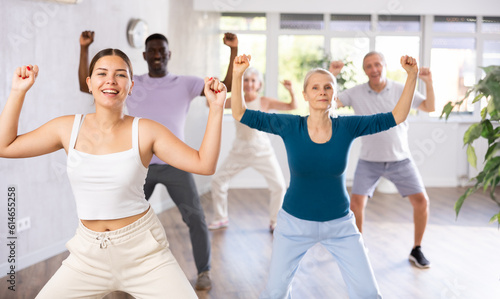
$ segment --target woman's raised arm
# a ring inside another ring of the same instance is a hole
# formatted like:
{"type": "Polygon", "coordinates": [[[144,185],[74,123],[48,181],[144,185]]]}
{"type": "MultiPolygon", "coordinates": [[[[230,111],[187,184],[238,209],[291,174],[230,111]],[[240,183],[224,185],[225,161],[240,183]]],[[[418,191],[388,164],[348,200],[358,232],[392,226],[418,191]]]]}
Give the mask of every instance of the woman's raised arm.
{"type": "Polygon", "coordinates": [[[244,55],[237,56],[234,61],[233,72],[231,103],[232,115],[236,120],[240,121],[242,117],[246,110],[246,105],[242,93],[242,85],[243,75],[245,71],[250,65],[251,56],[243,54],[244,55]]]}
{"type": "Polygon", "coordinates": [[[418,68],[417,64],[416,59],[409,56],[402,56],[400,61],[402,66],[408,74],[401,97],[392,112],[397,125],[405,121],[409,113],[414,95],[418,74],[418,68]]]}
{"type": "Polygon", "coordinates": [[[61,140],[60,134],[62,118],[55,119],[35,130],[22,135],[18,135],[18,124],[21,111],[27,92],[34,84],[38,74],[39,69],[37,65],[28,65],[17,68],[13,75],[11,91],[4,108],[0,114],[0,157],[11,158],[20,158],[37,156],[49,153],[57,150],[63,147],[61,140]]]}

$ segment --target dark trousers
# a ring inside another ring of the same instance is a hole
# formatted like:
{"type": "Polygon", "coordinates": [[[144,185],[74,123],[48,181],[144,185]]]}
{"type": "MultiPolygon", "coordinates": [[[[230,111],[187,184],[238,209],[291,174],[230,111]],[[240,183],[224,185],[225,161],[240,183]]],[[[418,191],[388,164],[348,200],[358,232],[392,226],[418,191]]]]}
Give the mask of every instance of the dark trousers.
{"type": "Polygon", "coordinates": [[[199,273],[210,270],[210,266],[211,246],[205,216],[192,174],[178,169],[169,165],[150,164],[144,188],[144,190],[147,201],[152,194],[157,183],[159,183],[165,186],[170,196],[178,208],[182,216],[183,221],[188,225],[193,252],[194,260],[199,273]]]}

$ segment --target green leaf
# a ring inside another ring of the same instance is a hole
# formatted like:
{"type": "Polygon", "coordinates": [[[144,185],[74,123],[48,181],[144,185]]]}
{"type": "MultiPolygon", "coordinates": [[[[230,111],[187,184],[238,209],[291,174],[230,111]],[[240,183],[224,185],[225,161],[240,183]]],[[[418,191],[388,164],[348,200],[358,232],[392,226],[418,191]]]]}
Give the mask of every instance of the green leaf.
{"type": "Polygon", "coordinates": [[[500,147],[499,143],[494,143],[489,146],[489,147],[486,154],[485,155],[485,161],[489,160],[500,148],[500,147]]]}
{"type": "Polygon", "coordinates": [[[481,118],[484,119],[486,118],[487,114],[487,107],[484,107],[481,111],[481,118]]]}
{"type": "Polygon", "coordinates": [[[444,106],[441,114],[440,117],[441,118],[444,116],[442,115],[446,115],[445,120],[447,120],[454,107],[454,106],[451,101],[444,106]]]}
{"type": "Polygon", "coordinates": [[[500,120],[500,115],[497,110],[495,110],[491,112],[490,115],[490,120],[495,121],[496,121],[500,120]]]}
{"type": "Polygon", "coordinates": [[[493,126],[490,121],[491,120],[486,119],[481,121],[482,127],[481,136],[487,139],[494,135],[494,131],[493,126]]]}
{"type": "Polygon", "coordinates": [[[497,202],[495,195],[495,188],[498,184],[499,180],[500,182],[500,178],[498,175],[494,178],[496,179],[491,183],[492,188],[490,190],[490,197],[493,201],[497,202]]]}
{"type": "Polygon", "coordinates": [[[492,223],[496,221],[499,222],[499,227],[500,225],[500,213],[499,213],[495,215],[489,220],[489,223],[492,223]]]}
{"type": "Polygon", "coordinates": [[[494,186],[494,182],[497,181],[498,176],[497,171],[490,171],[492,172],[488,172],[488,173],[485,177],[483,184],[483,192],[487,192],[486,191],[489,186],[494,186]]]}
{"type": "Polygon", "coordinates": [[[471,187],[466,190],[466,191],[455,203],[454,207],[456,214],[457,219],[458,218],[459,213],[464,202],[466,198],[470,196],[472,194],[478,189],[471,187]]]}
{"type": "Polygon", "coordinates": [[[482,124],[480,123],[474,123],[476,124],[472,124],[465,133],[464,136],[464,145],[469,144],[470,144],[475,140],[481,136],[482,130],[482,124]]]}
{"type": "Polygon", "coordinates": [[[477,94],[472,102],[473,103],[475,103],[484,97],[484,95],[482,94],[478,94],[478,96],[477,94]]]}
{"type": "Polygon", "coordinates": [[[485,173],[486,172],[482,171],[474,178],[472,178],[476,180],[475,188],[477,189],[483,182],[485,175],[485,173]]]}
{"type": "Polygon", "coordinates": [[[486,107],[488,114],[492,115],[497,112],[497,111],[493,102],[494,101],[488,101],[488,103],[486,107]]]}
{"type": "Polygon", "coordinates": [[[487,161],[486,160],[486,164],[483,170],[484,173],[488,173],[489,172],[493,169],[497,168],[500,164],[500,155],[499,157],[495,157],[487,161]]]}
{"type": "Polygon", "coordinates": [[[491,66],[484,67],[480,67],[482,70],[483,68],[483,71],[487,74],[491,73],[495,68],[497,69],[500,67],[498,66],[491,65],[491,66]]]}
{"type": "Polygon", "coordinates": [[[467,148],[467,159],[469,163],[472,167],[477,168],[477,158],[475,152],[475,150],[473,146],[469,144],[467,148]]]}

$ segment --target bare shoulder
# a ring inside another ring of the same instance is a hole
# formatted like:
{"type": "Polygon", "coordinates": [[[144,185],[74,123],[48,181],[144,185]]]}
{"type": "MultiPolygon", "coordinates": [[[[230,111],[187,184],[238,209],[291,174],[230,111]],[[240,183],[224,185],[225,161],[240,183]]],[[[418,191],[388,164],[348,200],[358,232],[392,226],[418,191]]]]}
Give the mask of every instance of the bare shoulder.
{"type": "Polygon", "coordinates": [[[53,119],[45,124],[51,127],[54,127],[57,131],[62,132],[68,131],[68,129],[70,133],[76,116],[77,115],[68,115],[64,116],[61,116],[53,119]]]}
{"type": "Polygon", "coordinates": [[[139,122],[140,125],[140,129],[159,129],[157,128],[163,127],[163,125],[157,122],[150,119],[145,118],[141,118],[139,122]]]}
{"type": "Polygon", "coordinates": [[[71,135],[73,125],[76,115],[65,115],[67,116],[62,116],[55,118],[48,122],[44,125],[50,132],[54,132],[60,137],[60,141],[65,149],[67,148],[71,135]]]}

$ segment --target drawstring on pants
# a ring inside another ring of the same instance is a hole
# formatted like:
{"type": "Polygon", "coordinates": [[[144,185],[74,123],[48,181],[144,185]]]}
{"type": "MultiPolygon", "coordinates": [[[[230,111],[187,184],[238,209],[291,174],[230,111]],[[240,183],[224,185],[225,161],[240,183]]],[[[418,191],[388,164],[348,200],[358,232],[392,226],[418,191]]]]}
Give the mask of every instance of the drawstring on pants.
{"type": "Polygon", "coordinates": [[[100,246],[101,249],[103,249],[107,248],[108,244],[110,244],[111,243],[109,238],[108,234],[104,233],[97,236],[96,239],[101,241],[100,246]]]}

